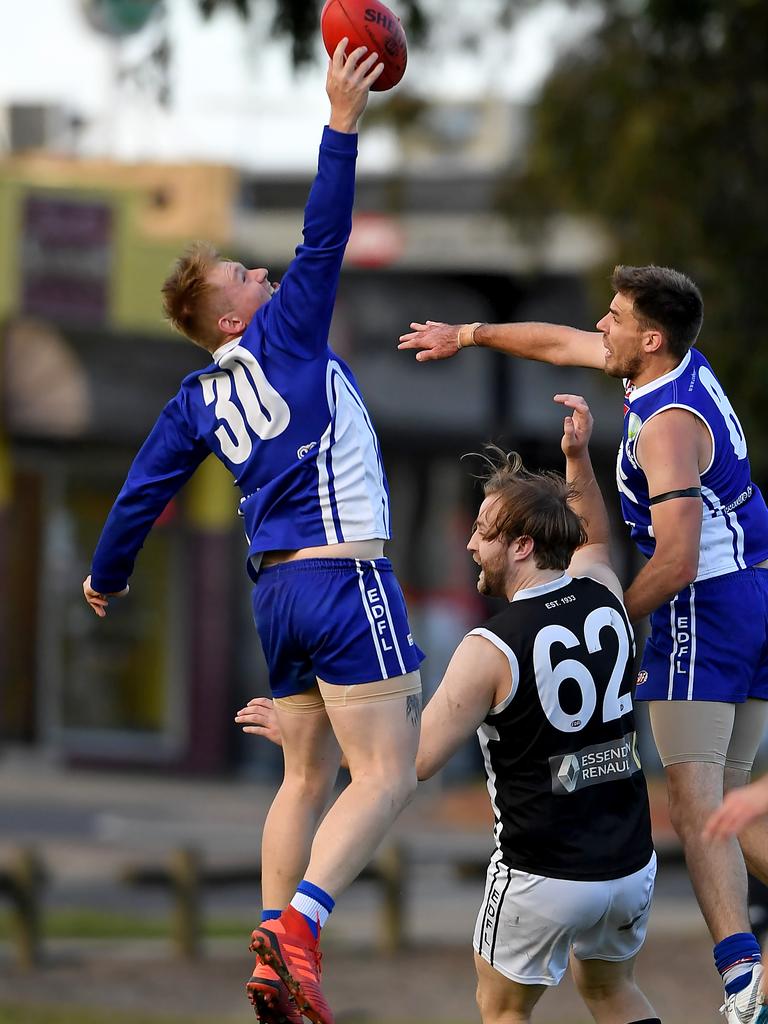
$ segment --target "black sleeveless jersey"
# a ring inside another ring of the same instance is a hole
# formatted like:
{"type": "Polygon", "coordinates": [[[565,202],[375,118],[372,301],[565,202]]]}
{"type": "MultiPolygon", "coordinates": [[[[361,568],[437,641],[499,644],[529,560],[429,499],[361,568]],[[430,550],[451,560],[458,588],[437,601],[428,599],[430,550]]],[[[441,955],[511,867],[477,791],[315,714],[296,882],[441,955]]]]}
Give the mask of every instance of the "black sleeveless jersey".
{"type": "Polygon", "coordinates": [[[509,605],[472,634],[483,635],[507,656],[513,676],[510,695],[492,709],[478,730],[496,823],[494,836],[503,861],[512,868],[549,877],[580,880],[602,880],[623,877],[645,866],[653,852],[647,791],[637,751],[633,707],[633,634],[622,603],[606,586],[589,578],[563,578],[518,592],[509,605]]]}

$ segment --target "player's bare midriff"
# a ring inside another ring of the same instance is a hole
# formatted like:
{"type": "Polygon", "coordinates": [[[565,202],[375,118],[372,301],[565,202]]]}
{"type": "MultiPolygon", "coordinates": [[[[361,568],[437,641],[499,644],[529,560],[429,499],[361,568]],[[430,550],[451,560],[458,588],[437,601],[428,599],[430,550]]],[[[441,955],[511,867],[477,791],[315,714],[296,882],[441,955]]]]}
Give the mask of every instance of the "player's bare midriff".
{"type": "Polygon", "coordinates": [[[280,563],[302,559],[327,558],[354,558],[368,560],[384,557],[384,539],[370,539],[368,540],[346,542],[329,545],[310,547],[293,550],[271,551],[264,553],[261,562],[264,567],[280,563]]]}

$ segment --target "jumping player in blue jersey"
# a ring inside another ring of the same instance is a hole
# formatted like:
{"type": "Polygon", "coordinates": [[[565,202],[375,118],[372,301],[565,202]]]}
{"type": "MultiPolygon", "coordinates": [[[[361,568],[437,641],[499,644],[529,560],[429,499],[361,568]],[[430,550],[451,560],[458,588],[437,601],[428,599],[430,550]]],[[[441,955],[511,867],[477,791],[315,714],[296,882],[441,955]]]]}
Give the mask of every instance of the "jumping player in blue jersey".
{"type": "MultiPolygon", "coordinates": [[[[569,965],[581,996],[597,1024],[661,1024],[634,979],[634,963],[646,936],[656,869],[646,785],[637,753],[634,714],[634,638],[622,601],[622,588],[611,565],[609,521],[587,450],[593,419],[581,396],[557,395],[554,400],[574,409],[565,420],[561,446],[566,458],[566,475],[526,472],[516,454],[492,456],[468,549],[480,569],[477,588],[484,595],[508,599],[505,606],[461,641],[434,696],[425,708],[417,762],[418,779],[431,778],[467,738],[476,732],[483,752],[494,819],[494,846],[474,935],[477,999],[484,1024],[526,1024],[546,988],[558,985],[569,965]]],[[[255,697],[235,718],[245,731],[280,743],[271,701],[255,697]]]]}
{"type": "Polygon", "coordinates": [[[541,323],[450,325],[436,322],[412,323],[412,332],[402,336],[400,348],[418,350],[418,361],[446,358],[471,345],[556,364],[599,368],[625,382],[624,430],[616,469],[623,514],[636,542],[648,560],[624,594],[631,620],[651,615],[651,629],[638,678],[637,699],[647,700],[655,739],[666,772],[671,818],[683,845],[694,890],[715,944],[714,955],[726,989],[725,1012],[729,1024],[752,1024],[761,1010],[759,948],[748,927],[745,860],[755,875],[768,882],[768,831],[758,823],[736,840],[715,844],[702,836],[702,826],[728,789],[746,784],[768,716],[768,508],[750,473],[745,436],[735,413],[705,357],[694,347],[703,319],[703,304],[697,287],[687,276],[665,267],[616,267],[611,281],[616,294],[594,333],[541,323]]]}
{"type": "Polygon", "coordinates": [[[248,569],[252,579],[254,616],[269,666],[270,684],[285,743],[285,777],[266,820],[262,844],[262,925],[253,932],[251,947],[258,960],[247,990],[261,1021],[300,1024],[302,1013],[318,1024],[332,1024],[333,1016],[320,988],[319,933],[341,891],[357,876],[415,789],[420,715],[420,652],[411,635],[403,597],[382,547],[390,535],[389,496],[376,434],[351,371],[329,347],[328,335],[344,251],[351,230],[358,122],[383,65],[363,47],[346,56],[347,40],[341,41],[330,62],[326,85],[332,111],[320,145],[318,171],[305,209],[304,238],[278,289],[269,282],[266,268],[248,270],[203,244],[194,245],[179,261],[163,288],[166,313],[175,327],[210,353],[211,363],[188,376],[161,415],[136,458],[102,532],[84,588],[86,600],[100,617],[106,613],[109,596],[126,593],[135,558],[150,528],[169,500],[211,451],[229,468],[242,493],[240,507],[249,546],[248,569]],[[341,747],[352,779],[318,826],[338,774],[341,747]]]}

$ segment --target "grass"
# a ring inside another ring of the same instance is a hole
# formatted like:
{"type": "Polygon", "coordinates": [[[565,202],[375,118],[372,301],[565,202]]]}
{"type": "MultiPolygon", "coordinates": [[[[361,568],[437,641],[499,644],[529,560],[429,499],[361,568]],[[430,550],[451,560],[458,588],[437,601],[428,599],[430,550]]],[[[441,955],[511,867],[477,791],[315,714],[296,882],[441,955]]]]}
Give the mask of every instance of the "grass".
{"type": "MultiPolygon", "coordinates": [[[[216,1017],[165,1016],[147,1015],[133,1011],[129,1013],[121,1012],[111,1009],[96,1009],[45,1007],[31,1007],[0,1003],[0,1024],[108,1024],[176,1024],[226,1024],[226,1018],[216,1017]]],[[[243,1018],[229,1018],[233,1023],[243,1018]]]]}
{"type": "MultiPolygon", "coordinates": [[[[171,933],[170,915],[158,917],[146,917],[136,914],[80,909],[61,909],[45,913],[42,924],[44,937],[55,939],[158,939],[169,938],[171,933]]],[[[206,917],[204,919],[204,937],[209,938],[239,938],[250,933],[253,927],[252,917],[206,917]]],[[[0,941],[8,941],[11,937],[11,919],[8,911],[1,911],[0,916],[0,941]]],[[[0,1024],[4,1023],[0,1016],[0,1024]]]]}
{"type": "MultiPolygon", "coordinates": [[[[102,1010],[74,1008],[40,1007],[26,1007],[10,1004],[5,1005],[0,1002],[0,1024],[229,1024],[237,1024],[246,1018],[240,1016],[227,1018],[218,1016],[214,1017],[167,1016],[147,1015],[133,1011],[129,1013],[112,1010],[102,1010]]],[[[411,1024],[468,1024],[468,1022],[432,1021],[412,1021],[411,1024]]],[[[366,1017],[366,1024],[387,1024],[387,1022],[370,1022],[366,1017]]],[[[409,1024],[399,1020],[397,1024],[409,1024]]]]}

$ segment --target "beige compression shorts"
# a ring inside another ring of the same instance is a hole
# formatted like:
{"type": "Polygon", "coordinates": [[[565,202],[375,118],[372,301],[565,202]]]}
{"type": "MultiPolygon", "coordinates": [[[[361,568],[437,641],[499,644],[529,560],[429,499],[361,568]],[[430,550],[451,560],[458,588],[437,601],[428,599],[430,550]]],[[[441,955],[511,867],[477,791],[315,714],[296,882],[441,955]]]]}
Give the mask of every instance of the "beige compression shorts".
{"type": "Polygon", "coordinates": [[[649,711],[653,735],[663,766],[686,762],[701,762],[712,763],[749,772],[752,768],[756,753],[768,720],[768,700],[749,699],[738,704],[709,701],[649,701],[649,711]]]}
{"type": "Polygon", "coordinates": [[[275,698],[274,702],[282,711],[297,714],[313,714],[323,710],[327,707],[342,707],[369,702],[379,702],[397,698],[421,694],[420,672],[416,671],[404,675],[373,682],[350,685],[328,683],[319,679],[315,685],[301,693],[285,697],[275,698]]]}

